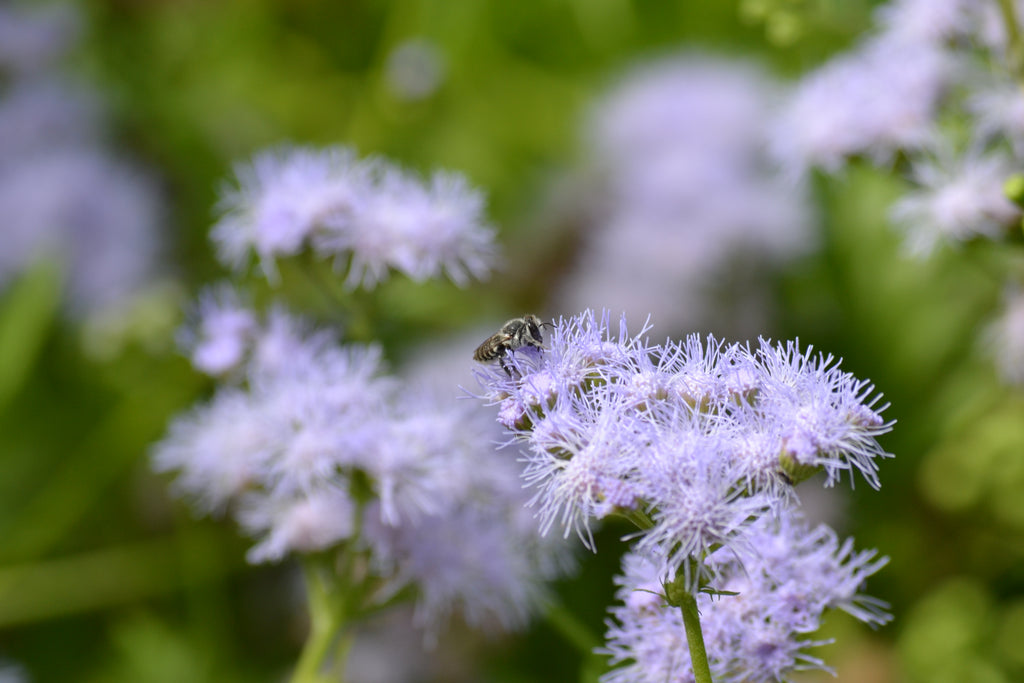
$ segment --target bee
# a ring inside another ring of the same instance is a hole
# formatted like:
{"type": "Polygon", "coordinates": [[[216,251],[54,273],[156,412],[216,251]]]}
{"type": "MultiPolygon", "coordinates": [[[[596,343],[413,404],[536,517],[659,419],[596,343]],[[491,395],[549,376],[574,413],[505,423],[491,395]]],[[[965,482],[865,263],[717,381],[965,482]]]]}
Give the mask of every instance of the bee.
{"type": "Polygon", "coordinates": [[[473,355],[474,360],[481,362],[491,361],[497,359],[507,374],[511,375],[511,371],[506,363],[505,356],[516,349],[526,346],[530,346],[540,349],[544,348],[541,330],[543,326],[555,326],[551,323],[541,321],[536,315],[527,314],[520,318],[512,319],[503,324],[500,330],[478,346],[473,355]]]}

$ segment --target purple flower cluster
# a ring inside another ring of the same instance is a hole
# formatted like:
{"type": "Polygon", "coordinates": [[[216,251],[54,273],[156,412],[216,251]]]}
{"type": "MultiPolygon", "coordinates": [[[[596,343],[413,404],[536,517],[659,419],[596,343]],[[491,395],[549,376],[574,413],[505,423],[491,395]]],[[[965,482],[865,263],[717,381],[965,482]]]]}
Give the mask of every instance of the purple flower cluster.
{"type": "MultiPolygon", "coordinates": [[[[882,603],[857,591],[863,582],[887,563],[886,558],[877,558],[875,551],[854,552],[850,540],[842,543],[828,526],[812,527],[796,515],[759,517],[748,530],[752,552],[735,552],[721,548],[708,555],[707,563],[715,565],[720,589],[730,594],[714,596],[704,593],[697,596],[706,647],[714,679],[718,683],[775,683],[795,669],[828,669],[822,660],[806,653],[806,649],[829,642],[807,637],[819,629],[823,610],[838,608],[871,625],[881,625],[889,620],[882,603]]],[[[658,683],[693,680],[684,627],[679,609],[667,605],[662,595],[665,569],[647,555],[632,553],[625,555],[617,596],[621,603],[612,609],[605,651],[615,664],[626,663],[604,676],[603,683],[658,683]]]]}
{"type": "Polygon", "coordinates": [[[275,259],[294,255],[307,248],[347,270],[346,285],[370,287],[387,278],[392,268],[419,282],[446,274],[459,286],[488,275],[495,255],[492,228],[483,221],[484,198],[460,174],[439,172],[424,180],[381,158],[359,159],[349,148],[335,147],[326,149],[290,148],[262,153],[236,170],[237,185],[226,189],[221,200],[222,217],[212,232],[222,262],[237,268],[247,265],[254,253],[268,277],[276,275],[275,259]]]}
{"type": "MultiPolygon", "coordinates": [[[[593,549],[590,521],[615,513],[639,522],[632,550],[652,566],[653,576],[663,583],[682,579],[688,590],[743,591],[742,602],[725,595],[708,612],[761,609],[759,601],[790,587],[784,572],[819,574],[813,563],[831,562],[829,591],[808,588],[804,628],[791,628],[788,620],[773,624],[788,639],[815,629],[822,609],[837,604],[871,622],[881,620],[877,613],[854,608],[854,589],[883,563],[869,563],[870,554],[851,556],[848,543],[837,549],[832,532],[799,530],[793,484],[823,470],[827,486],[856,471],[872,486],[878,488],[877,460],[889,456],[875,439],[890,429],[871,384],[842,371],[833,357],[802,349],[795,343],[774,344],[763,339],[755,348],[692,336],[683,341],[651,346],[644,334],[629,335],[623,318],[615,329],[607,314],[586,313],[556,322],[548,349],[523,348],[509,354],[504,367],[493,365],[477,372],[488,400],[498,406],[499,419],[524,446],[525,474],[544,532],[558,523],[567,535],[574,531],[593,549]]],[[[644,628],[673,628],[677,640],[685,637],[680,624],[655,626],[628,625],[621,615],[622,629],[613,628],[613,640],[621,635],[625,648],[653,647],[629,636],[644,628]]],[[[666,677],[657,666],[686,666],[685,647],[665,652],[643,680],[686,680],[666,677]]],[[[816,661],[799,655],[799,643],[780,653],[777,670],[816,661]]],[[[726,641],[723,630],[720,657],[743,655],[726,641]]],[[[615,653],[644,666],[639,655],[615,653]]],[[[734,629],[742,628],[742,618],[729,616],[734,629]]]]}
{"type": "Polygon", "coordinates": [[[128,308],[132,299],[148,288],[152,292],[162,269],[158,265],[163,214],[162,200],[149,173],[113,153],[103,134],[104,118],[99,93],[87,83],[72,81],[64,71],[60,58],[75,47],[82,19],[72,5],[12,3],[0,6],[0,214],[3,218],[3,247],[0,251],[0,288],[43,260],[61,267],[70,313],[97,323],[128,308]]]}
{"type": "Polygon", "coordinates": [[[1007,56],[1013,51],[997,4],[965,0],[895,0],[879,8],[877,28],[866,40],[809,74],[794,88],[778,124],[772,147],[779,162],[798,177],[813,167],[837,173],[853,158],[865,157],[877,164],[889,163],[900,152],[909,163],[915,190],[894,206],[893,221],[907,232],[910,250],[925,256],[940,242],[959,243],[978,235],[998,237],[1021,213],[1002,193],[1002,183],[1020,163],[1024,142],[1024,95],[1007,56]]]}
{"type": "Polygon", "coordinates": [[[229,511],[257,542],[248,554],[251,562],[276,561],[291,553],[313,553],[346,546],[364,553],[375,578],[374,600],[380,604],[408,583],[417,586],[421,623],[430,627],[456,608],[476,624],[496,620],[507,625],[519,624],[536,605],[545,581],[565,568],[560,546],[538,537],[526,511],[515,465],[492,451],[491,422],[469,403],[443,399],[384,374],[378,348],[337,344],[329,333],[315,331],[279,309],[262,319],[225,289],[204,297],[194,332],[187,339],[196,367],[226,379],[211,399],[175,420],[153,454],[156,470],[178,473],[174,486],[206,514],[229,511]]]}
{"type": "MultiPolygon", "coordinates": [[[[589,121],[586,148],[591,151],[599,186],[588,196],[585,210],[593,224],[577,260],[578,266],[559,294],[563,306],[573,311],[597,305],[628,311],[641,305],[669,329],[685,329],[717,317],[722,306],[709,290],[708,282],[734,282],[737,260],[752,264],[743,271],[752,277],[813,248],[812,218],[806,193],[772,166],[766,156],[771,111],[778,97],[779,84],[764,70],[749,62],[684,52],[631,68],[594,106],[589,121]]],[[[763,288],[749,287],[743,290],[744,319],[756,330],[759,312],[772,308],[763,298],[763,288]]]]}

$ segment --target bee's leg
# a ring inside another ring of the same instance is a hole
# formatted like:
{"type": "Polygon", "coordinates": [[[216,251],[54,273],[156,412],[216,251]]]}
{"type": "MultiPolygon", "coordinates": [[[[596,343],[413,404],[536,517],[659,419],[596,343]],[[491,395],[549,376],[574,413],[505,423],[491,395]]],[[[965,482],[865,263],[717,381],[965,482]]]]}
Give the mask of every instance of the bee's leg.
{"type": "Polygon", "coordinates": [[[512,371],[515,369],[510,367],[508,363],[508,352],[503,352],[499,357],[499,364],[506,374],[511,378],[513,377],[512,371]]]}
{"type": "Polygon", "coordinates": [[[499,363],[502,368],[509,377],[515,379],[521,379],[522,376],[513,364],[511,364],[509,360],[514,351],[507,348],[499,357],[499,363]]]}

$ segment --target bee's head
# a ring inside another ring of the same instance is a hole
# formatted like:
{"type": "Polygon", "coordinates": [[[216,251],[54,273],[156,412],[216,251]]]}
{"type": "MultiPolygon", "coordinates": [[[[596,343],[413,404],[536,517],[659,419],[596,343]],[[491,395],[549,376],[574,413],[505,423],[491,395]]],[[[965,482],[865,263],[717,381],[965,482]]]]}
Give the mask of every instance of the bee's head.
{"type": "Polygon", "coordinates": [[[541,328],[545,326],[554,327],[554,324],[550,322],[544,322],[537,316],[532,314],[528,314],[523,317],[528,332],[531,338],[535,341],[537,346],[543,346],[543,338],[541,328]]]}

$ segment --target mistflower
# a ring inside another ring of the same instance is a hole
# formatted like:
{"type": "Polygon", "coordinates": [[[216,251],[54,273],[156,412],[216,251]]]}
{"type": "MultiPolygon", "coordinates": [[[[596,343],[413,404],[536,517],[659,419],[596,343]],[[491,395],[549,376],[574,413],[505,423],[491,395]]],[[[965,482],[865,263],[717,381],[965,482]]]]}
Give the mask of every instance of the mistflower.
{"type": "Polygon", "coordinates": [[[389,577],[382,600],[411,584],[420,589],[414,618],[431,634],[456,610],[471,624],[489,629],[521,627],[547,593],[545,583],[565,573],[572,566],[568,548],[560,539],[539,537],[532,515],[524,506],[524,495],[517,478],[516,464],[494,453],[477,453],[487,464],[470,469],[465,461],[460,465],[470,471],[472,495],[438,499],[438,513],[395,526],[382,523],[383,517],[371,506],[364,532],[378,572],[389,577]]]}
{"type": "Polygon", "coordinates": [[[161,205],[156,187],[144,173],[90,146],[77,145],[65,148],[57,147],[29,155],[13,167],[0,167],[0,213],[3,217],[4,244],[0,252],[0,286],[39,259],[53,259],[64,267],[66,274],[66,289],[73,314],[87,315],[124,303],[130,295],[154,280],[159,270],[157,256],[160,249],[161,205]]]}
{"type": "Polygon", "coordinates": [[[493,229],[484,222],[482,196],[457,174],[438,173],[425,180],[380,158],[358,159],[353,151],[339,146],[326,149],[286,148],[257,155],[252,162],[236,168],[237,187],[228,187],[221,199],[222,217],[212,232],[221,260],[236,269],[247,265],[251,253],[256,255],[267,277],[276,277],[276,260],[310,249],[318,256],[348,270],[346,284],[371,288],[397,270],[417,281],[446,275],[459,285],[488,274],[494,257],[493,229]]]}
{"type": "MultiPolygon", "coordinates": [[[[697,598],[713,680],[722,683],[776,683],[797,670],[816,669],[829,670],[822,661],[807,650],[828,642],[812,638],[826,609],[841,609],[871,626],[887,623],[886,604],[859,592],[866,579],[884,566],[888,558],[878,558],[875,551],[854,552],[850,541],[840,542],[834,532],[826,526],[811,527],[792,509],[783,514],[759,516],[748,528],[746,549],[722,548],[711,553],[706,563],[715,568],[714,588],[723,594],[713,596],[702,592],[697,598]]],[[[666,605],[664,583],[671,579],[672,570],[660,561],[634,552],[623,557],[623,575],[617,580],[619,605],[612,608],[605,650],[619,666],[602,677],[603,683],[659,683],[692,680],[692,670],[680,610],[666,605]]]]}
{"type": "Polygon", "coordinates": [[[201,372],[213,376],[223,375],[241,366],[252,342],[257,323],[252,310],[243,305],[238,294],[229,288],[223,287],[201,293],[197,308],[195,325],[182,332],[182,344],[188,351],[194,367],[201,372]]]}
{"type": "Polygon", "coordinates": [[[21,74],[48,67],[54,61],[64,55],[74,43],[81,30],[79,11],[70,3],[50,3],[31,7],[27,4],[10,3],[0,6],[0,70],[21,74]]]}
{"type": "Polygon", "coordinates": [[[927,43],[939,45],[954,38],[961,37],[977,27],[978,19],[978,3],[971,0],[894,0],[880,6],[877,11],[880,27],[889,38],[910,42],[927,43]]]}
{"type": "Polygon", "coordinates": [[[254,492],[241,497],[237,514],[241,526],[250,535],[263,538],[247,552],[248,561],[256,563],[279,560],[289,553],[311,553],[328,549],[351,537],[356,527],[355,505],[345,480],[341,479],[292,498],[254,492]]]}
{"type": "Polygon", "coordinates": [[[874,438],[890,430],[892,424],[880,417],[887,405],[878,407],[873,385],[840,370],[834,358],[823,354],[814,356],[811,348],[801,352],[795,342],[775,346],[762,339],[755,358],[763,371],[754,408],[778,433],[787,467],[824,468],[827,486],[834,483],[842,471],[851,471],[856,470],[875,488],[879,487],[876,459],[888,456],[874,438]]]}
{"type": "Polygon", "coordinates": [[[194,501],[203,513],[223,511],[226,506],[249,488],[258,485],[272,456],[276,438],[276,425],[265,420],[246,393],[238,390],[221,391],[208,403],[197,406],[187,413],[176,418],[169,427],[167,435],[154,451],[153,466],[158,471],[176,471],[180,473],[174,484],[174,488],[194,501]]]}
{"type": "Polygon", "coordinates": [[[794,499],[791,485],[823,469],[829,486],[845,471],[856,471],[877,488],[877,460],[889,456],[875,440],[893,424],[884,420],[872,385],[841,371],[833,358],[802,351],[795,342],[777,346],[763,340],[757,350],[692,336],[681,344],[652,345],[641,335],[629,335],[623,321],[614,332],[606,311],[600,317],[589,311],[556,323],[546,350],[520,348],[506,356],[507,372],[497,363],[477,371],[487,399],[499,407],[499,418],[523,448],[525,483],[536,491],[530,505],[536,507],[543,532],[557,523],[592,547],[591,520],[615,513],[646,521],[635,545],[636,551],[656,557],[673,570],[682,572],[690,589],[714,575],[713,567],[701,563],[719,547],[741,552],[750,547],[747,529],[752,518],[778,513],[794,499]]]}
{"type": "Polygon", "coordinates": [[[1024,156],[1024,91],[1019,84],[1009,79],[1002,79],[986,84],[978,85],[967,99],[967,107],[976,121],[978,139],[997,143],[1006,139],[1018,159],[1024,156]]]}
{"type": "Polygon", "coordinates": [[[101,107],[94,92],[57,78],[19,80],[5,85],[0,103],[0,149],[5,150],[0,162],[0,170],[15,169],[35,155],[62,149],[88,147],[101,138],[101,107]]]}
{"type": "Polygon", "coordinates": [[[709,282],[734,281],[735,261],[748,258],[762,270],[813,248],[809,207],[804,189],[783,178],[766,157],[765,146],[778,89],[775,79],[752,63],[686,53],[654,61],[628,71],[592,108],[585,147],[594,151],[593,163],[599,183],[585,210],[594,220],[578,259],[581,264],[567,282],[560,297],[567,307],[577,310],[598,304],[626,310],[640,303],[672,329],[683,329],[715,313],[707,303],[714,293],[707,291],[709,282]]]}
{"type": "Polygon", "coordinates": [[[192,354],[217,369],[230,367],[214,397],[173,421],[165,438],[153,449],[154,468],[177,475],[172,486],[204,513],[231,514],[255,541],[247,556],[251,563],[275,562],[294,555],[320,554],[342,549],[364,555],[360,568],[372,568],[375,591],[367,593],[359,609],[373,610],[408,585],[416,589],[419,623],[432,633],[455,610],[474,622],[518,626],[538,607],[545,581],[566,570],[566,545],[540,538],[525,507],[526,495],[519,482],[515,464],[493,449],[493,426],[481,407],[402,382],[383,371],[379,348],[340,344],[279,308],[262,317],[246,309],[230,290],[216,290],[203,297],[192,354]]]}
{"type": "Polygon", "coordinates": [[[912,253],[927,256],[941,243],[959,243],[976,236],[999,237],[1019,215],[1021,211],[1004,195],[1003,184],[1015,169],[1010,159],[1000,153],[969,153],[959,158],[953,158],[951,154],[939,152],[933,159],[918,161],[914,167],[914,179],[918,187],[896,203],[892,209],[892,220],[907,232],[907,244],[912,253]]]}
{"type": "Polygon", "coordinates": [[[775,157],[793,175],[798,177],[814,166],[830,173],[837,172],[850,157],[865,156],[877,162],[887,162],[897,150],[916,149],[928,143],[933,136],[934,117],[942,96],[957,74],[950,56],[938,46],[923,42],[905,41],[883,36],[868,41],[853,51],[839,56],[803,78],[797,85],[779,119],[771,146],[775,157]]]}
{"type": "Polygon", "coordinates": [[[304,148],[280,149],[259,154],[248,164],[236,167],[237,187],[226,187],[220,201],[221,218],[211,235],[223,263],[237,268],[245,264],[251,250],[257,254],[265,270],[273,268],[273,258],[296,254],[317,229],[334,213],[352,211],[356,202],[367,195],[370,184],[368,167],[358,163],[353,152],[343,148],[332,148],[324,151],[304,148]]]}
{"type": "Polygon", "coordinates": [[[644,532],[634,547],[639,554],[654,557],[664,556],[668,575],[675,576],[682,571],[687,586],[693,590],[711,578],[713,567],[700,562],[716,548],[723,547],[735,550],[746,546],[747,527],[752,519],[764,514],[773,507],[773,499],[764,491],[751,492],[743,484],[748,475],[742,470],[744,462],[728,457],[728,435],[718,433],[704,434],[688,425],[682,429],[665,429],[644,455],[643,465],[638,465],[642,498],[648,505],[653,526],[644,532]]]}

